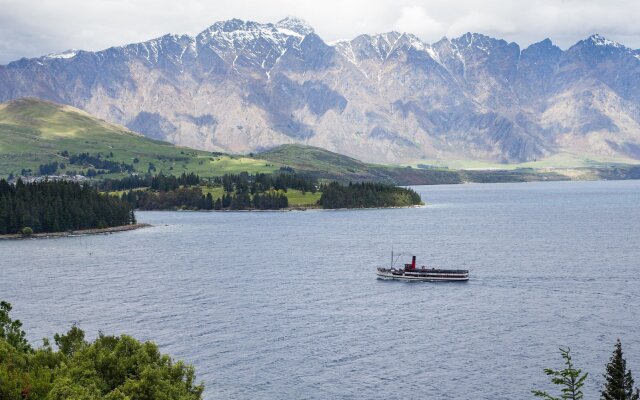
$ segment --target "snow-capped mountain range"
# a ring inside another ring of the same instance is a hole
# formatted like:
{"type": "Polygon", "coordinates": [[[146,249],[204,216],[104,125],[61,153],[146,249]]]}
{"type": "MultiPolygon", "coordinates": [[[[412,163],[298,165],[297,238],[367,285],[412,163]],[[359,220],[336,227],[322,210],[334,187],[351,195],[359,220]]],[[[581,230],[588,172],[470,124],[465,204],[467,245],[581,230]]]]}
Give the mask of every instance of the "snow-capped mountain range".
{"type": "Polygon", "coordinates": [[[590,157],[618,157],[640,159],[640,52],[595,34],[564,51],[547,39],[523,49],[516,44],[474,33],[428,45],[412,34],[395,32],[359,36],[351,40],[326,43],[308,24],[296,18],[287,18],[274,24],[236,20],[218,22],[194,37],[187,35],[166,35],[149,41],[93,52],[74,50],[32,59],[22,59],[0,67],[0,102],[30,95],[79,107],[108,121],[124,125],[147,136],[201,149],[236,152],[252,152],[285,143],[305,143],[374,162],[406,162],[424,159],[478,159],[505,162],[529,161],[565,152],[590,157]]]}

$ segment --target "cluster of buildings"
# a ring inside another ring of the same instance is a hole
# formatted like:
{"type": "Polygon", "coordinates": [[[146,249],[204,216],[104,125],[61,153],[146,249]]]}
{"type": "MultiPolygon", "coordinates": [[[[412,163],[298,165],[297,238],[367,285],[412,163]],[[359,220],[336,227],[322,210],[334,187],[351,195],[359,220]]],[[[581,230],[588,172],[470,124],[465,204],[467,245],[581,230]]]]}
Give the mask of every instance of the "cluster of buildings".
{"type": "Polygon", "coordinates": [[[18,180],[22,180],[25,183],[38,183],[48,181],[64,181],[82,183],[88,180],[88,178],[82,175],[45,175],[41,176],[21,176],[15,177],[9,180],[9,184],[15,184],[18,180]]]}

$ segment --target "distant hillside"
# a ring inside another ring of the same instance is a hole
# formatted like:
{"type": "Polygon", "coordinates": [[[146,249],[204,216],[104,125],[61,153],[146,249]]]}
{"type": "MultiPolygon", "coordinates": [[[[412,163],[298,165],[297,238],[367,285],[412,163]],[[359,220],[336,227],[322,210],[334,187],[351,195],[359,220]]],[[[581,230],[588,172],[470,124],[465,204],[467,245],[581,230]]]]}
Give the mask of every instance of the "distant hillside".
{"type": "Polygon", "coordinates": [[[390,165],[368,164],[355,159],[320,148],[293,144],[279,146],[266,152],[258,153],[255,157],[275,163],[290,166],[299,172],[308,174],[319,179],[334,180],[342,182],[372,181],[406,185],[454,184],[468,182],[513,182],[547,180],[566,180],[571,178],[555,172],[541,172],[530,169],[505,171],[501,170],[483,170],[474,171],[439,169],[423,169],[390,165]]]}
{"type": "Polygon", "coordinates": [[[258,153],[255,157],[272,162],[289,166],[300,172],[305,172],[313,175],[319,178],[357,181],[364,180],[379,180],[387,175],[381,174],[381,170],[370,164],[367,164],[353,158],[316,147],[293,144],[282,145],[268,151],[258,153]]]}
{"type": "Polygon", "coordinates": [[[86,153],[94,156],[100,153],[101,159],[113,163],[122,163],[132,166],[137,173],[146,173],[150,166],[157,172],[161,171],[174,174],[185,172],[194,172],[204,176],[212,176],[230,172],[239,172],[245,170],[253,172],[270,172],[279,167],[265,165],[264,161],[254,160],[248,157],[234,157],[180,147],[164,142],[147,138],[120,126],[112,124],[96,118],[79,109],[33,98],[24,98],[0,104],[0,176],[17,175],[24,169],[31,169],[37,176],[39,165],[57,162],[64,164],[65,168],[56,172],[61,173],[74,170],[85,174],[91,165],[70,165],[70,156],[86,153]]]}

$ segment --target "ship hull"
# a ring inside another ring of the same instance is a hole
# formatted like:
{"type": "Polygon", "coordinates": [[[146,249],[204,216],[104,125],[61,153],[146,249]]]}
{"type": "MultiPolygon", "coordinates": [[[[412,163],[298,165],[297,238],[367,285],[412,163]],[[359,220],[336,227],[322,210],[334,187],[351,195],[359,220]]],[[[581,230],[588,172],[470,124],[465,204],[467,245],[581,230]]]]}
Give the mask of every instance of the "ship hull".
{"type": "Polygon", "coordinates": [[[468,271],[463,272],[461,271],[450,272],[446,270],[430,271],[421,271],[411,272],[399,270],[382,269],[378,269],[377,275],[379,279],[383,279],[407,281],[441,282],[469,281],[468,271]]]}

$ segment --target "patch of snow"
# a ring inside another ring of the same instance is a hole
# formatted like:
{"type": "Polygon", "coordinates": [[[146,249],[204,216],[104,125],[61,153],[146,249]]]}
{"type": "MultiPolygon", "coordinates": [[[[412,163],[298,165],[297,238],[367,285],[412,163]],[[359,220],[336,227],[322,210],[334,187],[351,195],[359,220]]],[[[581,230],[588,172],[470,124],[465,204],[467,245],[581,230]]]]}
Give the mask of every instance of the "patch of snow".
{"type": "Polygon", "coordinates": [[[292,30],[284,28],[279,28],[278,26],[277,31],[280,33],[287,36],[292,36],[302,38],[305,36],[301,34],[292,30]]]}
{"type": "Polygon", "coordinates": [[[47,59],[67,59],[75,57],[79,51],[71,49],[73,50],[68,50],[64,52],[60,53],[53,53],[46,56],[44,57],[47,59]]]}
{"type": "MultiPolygon", "coordinates": [[[[411,34],[406,34],[409,40],[409,44],[414,48],[418,50],[426,51],[428,52],[430,48],[431,47],[427,45],[418,38],[415,36],[411,34]]],[[[432,48],[431,51],[433,51],[432,48]]]]}
{"type": "Polygon", "coordinates": [[[348,46],[349,51],[349,55],[348,59],[350,59],[353,64],[357,65],[357,59],[353,50],[353,47],[351,43],[349,43],[348,46]]]}
{"type": "Polygon", "coordinates": [[[626,47],[621,44],[611,40],[607,39],[601,35],[597,34],[594,34],[588,38],[594,45],[599,46],[608,46],[618,48],[626,47]]]}
{"type": "Polygon", "coordinates": [[[181,65],[182,63],[183,57],[185,53],[189,50],[195,51],[194,41],[193,38],[189,37],[188,40],[189,40],[188,44],[184,45],[184,46],[178,59],[178,61],[181,65]]]}
{"type": "Polygon", "coordinates": [[[353,45],[352,41],[342,40],[334,44],[334,45],[338,52],[344,56],[346,60],[352,64],[368,79],[370,79],[368,74],[361,66],[358,61],[353,49],[353,45]]]}
{"type": "Polygon", "coordinates": [[[152,45],[150,46],[153,52],[153,58],[155,63],[157,63],[159,58],[159,54],[158,47],[156,42],[153,41],[149,43],[152,45]]]}
{"type": "Polygon", "coordinates": [[[309,34],[314,32],[314,29],[305,21],[301,19],[294,17],[287,17],[280,21],[275,24],[276,28],[289,30],[295,32],[301,36],[305,36],[309,34]]]}
{"type": "Polygon", "coordinates": [[[189,46],[194,55],[194,57],[196,57],[198,56],[197,45],[195,38],[192,37],[190,41],[189,46]]]}
{"type": "Polygon", "coordinates": [[[431,58],[440,64],[441,64],[440,59],[438,53],[430,46],[428,46],[424,49],[431,58]]]}
{"type": "Polygon", "coordinates": [[[351,39],[339,39],[334,41],[330,41],[324,42],[329,46],[336,47],[344,43],[351,43],[351,39]]]}
{"type": "Polygon", "coordinates": [[[267,76],[267,80],[270,80],[270,74],[273,69],[277,63],[284,55],[287,51],[289,49],[284,49],[281,53],[274,61],[271,67],[268,71],[265,72],[267,76]]]}
{"type": "Polygon", "coordinates": [[[143,46],[146,51],[147,55],[146,53],[145,59],[150,63],[151,63],[150,57],[151,57],[150,51],[147,45],[145,43],[143,46]]]}
{"type": "Polygon", "coordinates": [[[391,54],[395,48],[396,45],[402,36],[397,37],[394,41],[392,45],[390,41],[389,42],[388,33],[385,33],[384,36],[385,40],[387,43],[389,47],[385,56],[384,61],[386,62],[391,54]]]}

